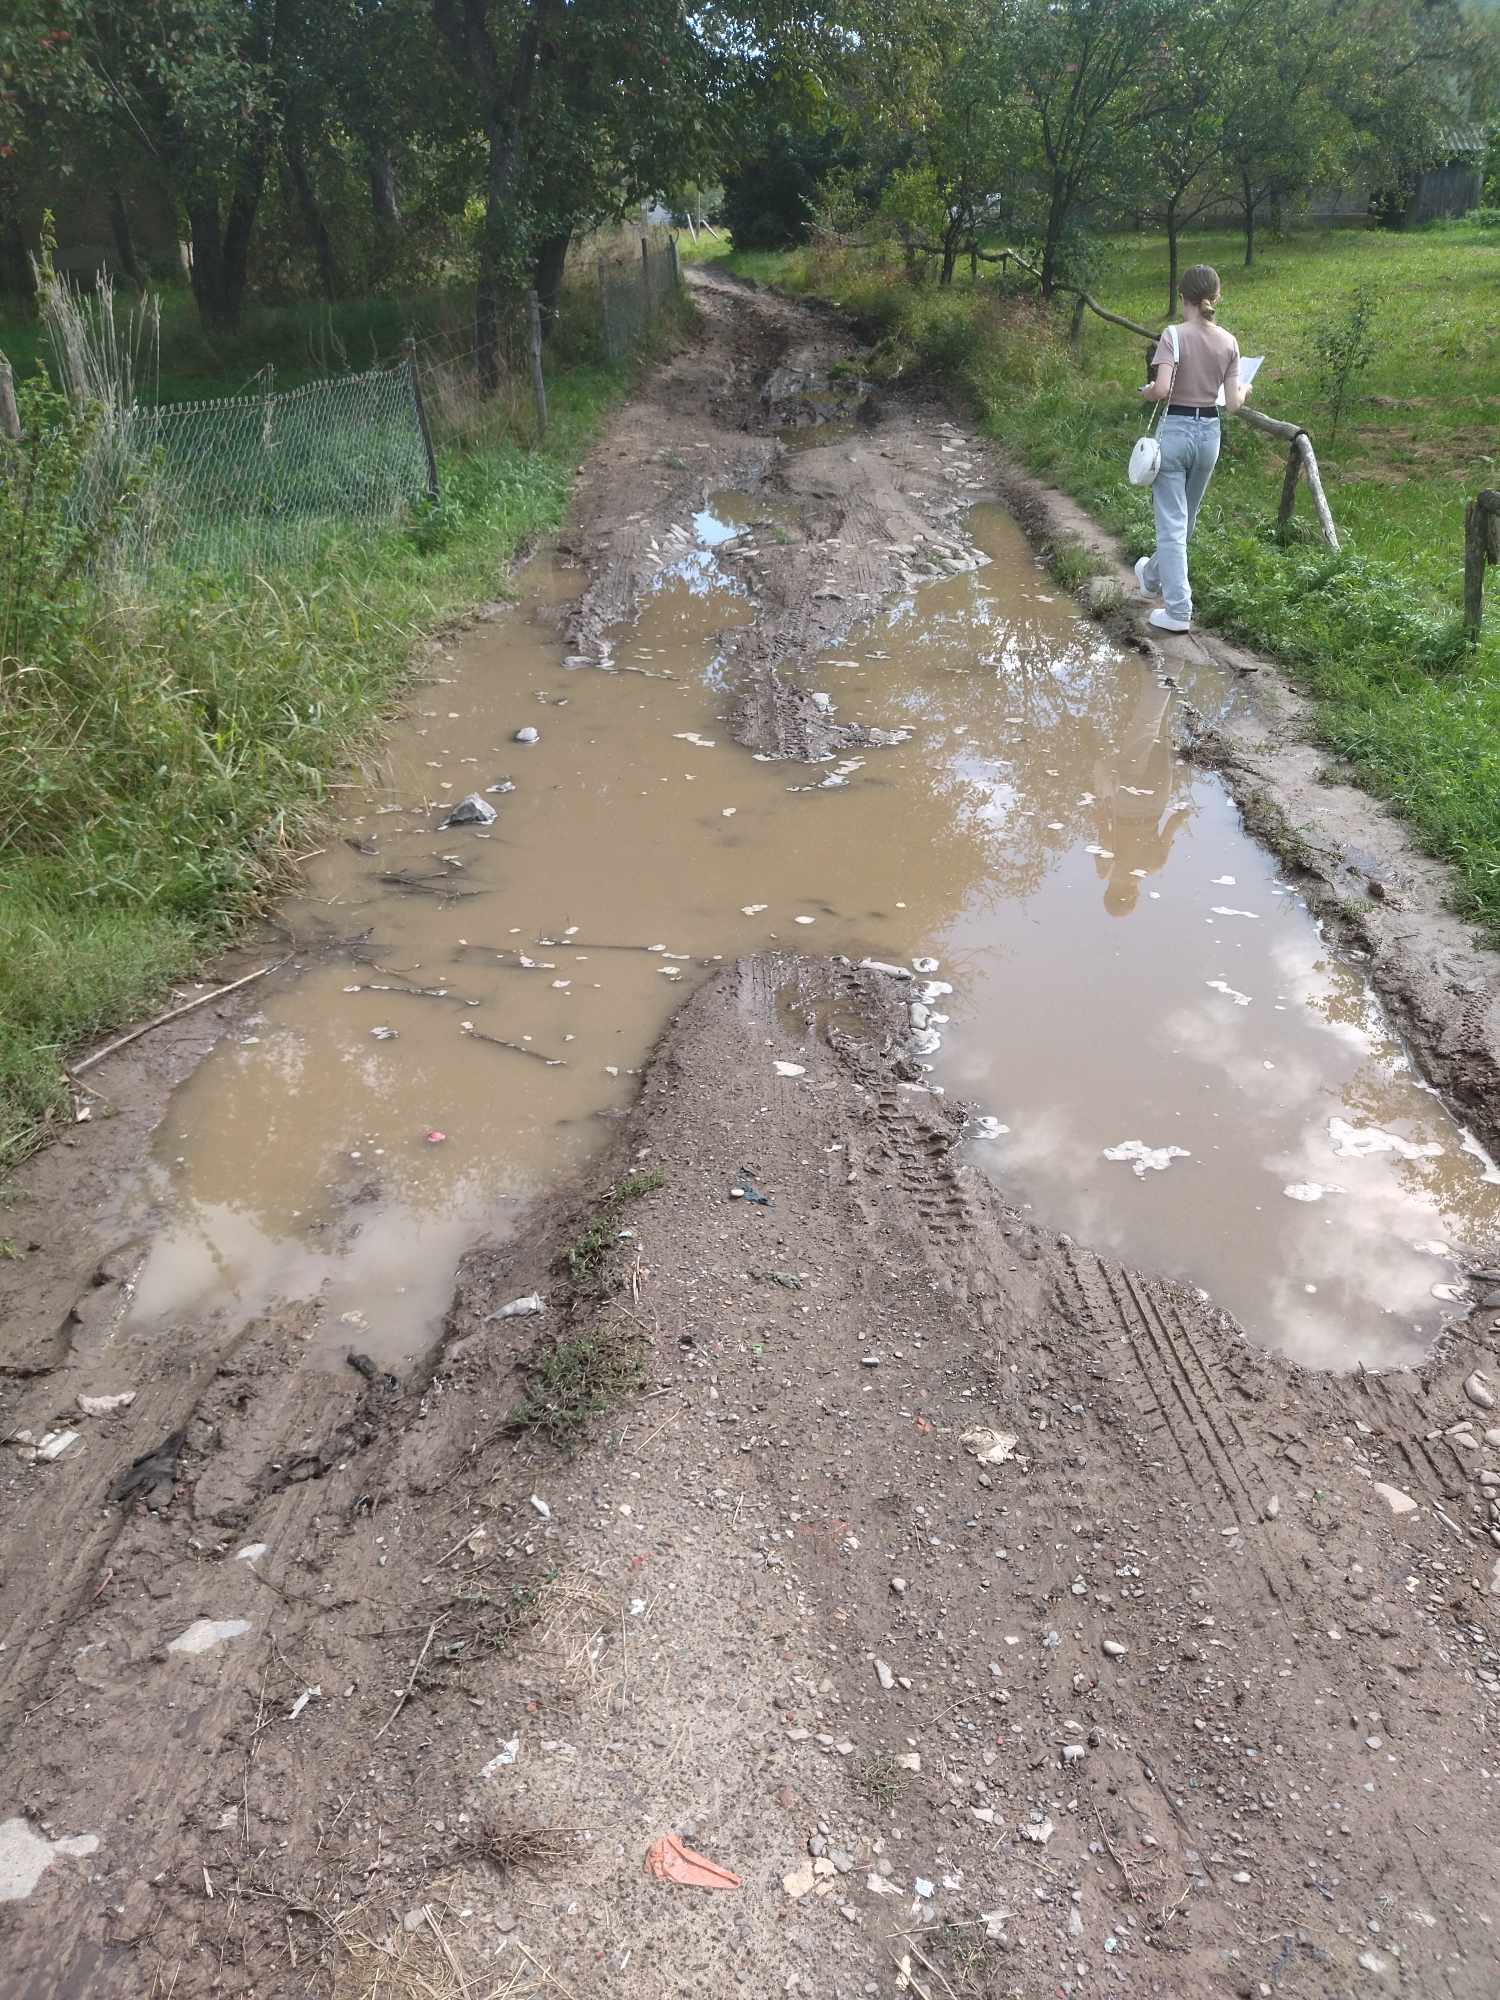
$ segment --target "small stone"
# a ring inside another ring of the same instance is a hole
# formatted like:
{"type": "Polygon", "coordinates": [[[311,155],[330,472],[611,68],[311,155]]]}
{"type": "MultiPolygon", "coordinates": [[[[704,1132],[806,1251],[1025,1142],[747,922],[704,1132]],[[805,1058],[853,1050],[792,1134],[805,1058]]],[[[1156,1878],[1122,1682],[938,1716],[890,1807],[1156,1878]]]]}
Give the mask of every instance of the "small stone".
{"type": "Polygon", "coordinates": [[[1410,1496],[1393,1486],[1383,1482],[1375,1482],[1373,1490],[1385,1501],[1392,1513],[1398,1516],[1409,1514],[1417,1510],[1418,1503],[1410,1496]]]}
{"type": "Polygon", "coordinates": [[[1281,1505],[1279,1496],[1271,1495],[1265,1503],[1263,1511],[1266,1519],[1273,1520],[1278,1517],[1281,1505]]]}
{"type": "Polygon", "coordinates": [[[895,1576],[890,1579],[890,1588],[897,1596],[904,1596],[909,1588],[906,1578],[899,1576],[895,1576]]]}
{"type": "Polygon", "coordinates": [[[793,1899],[798,1899],[812,1891],[815,1882],[814,1864],[810,1860],[782,1877],[782,1885],[786,1894],[793,1899]]]}
{"type": "Polygon", "coordinates": [[[1082,1761],[1086,1755],[1086,1746],[1082,1744],[1072,1743],[1063,1746],[1061,1754],[1063,1763],[1070,1764],[1082,1761]]]}
{"type": "Polygon", "coordinates": [[[1376,1974],[1384,1973],[1389,1968],[1389,1961],[1374,1951],[1367,1951],[1359,1954],[1358,1963],[1363,1969],[1376,1974]]]}
{"type": "Polygon", "coordinates": [[[1102,1650],[1110,1658],[1124,1658],[1128,1652],[1128,1647],[1123,1643],[1113,1639],[1104,1639],[1102,1643],[1102,1650]]]}
{"type": "Polygon", "coordinates": [[[1050,1840],[1055,1830],[1053,1822],[1050,1818],[1043,1818],[1039,1821],[1024,1823],[1019,1829],[1021,1836],[1031,1842],[1045,1846],[1050,1840]]]}
{"type": "Polygon", "coordinates": [[[545,1520],[550,1520],[552,1516],[550,1505],[538,1495],[534,1494],[530,1497],[530,1505],[539,1516],[545,1520]]]}
{"type": "Polygon", "coordinates": [[[885,1661],[877,1658],[874,1662],[875,1671],[880,1687],[884,1690],[889,1691],[893,1689],[895,1682],[893,1671],[885,1661]]]}
{"type": "Polygon", "coordinates": [[[1490,1388],[1481,1372],[1476,1370],[1464,1382],[1464,1393],[1476,1407],[1486,1410],[1494,1409],[1496,1402],[1495,1392],[1490,1388]]]}
{"type": "Polygon", "coordinates": [[[539,742],[539,730],[533,726],[526,726],[517,730],[514,734],[513,740],[518,744],[530,746],[539,742]]]}
{"type": "Polygon", "coordinates": [[[914,1752],[898,1755],[895,1759],[897,1767],[913,1773],[921,1773],[921,1761],[920,1754],[914,1752]]]}

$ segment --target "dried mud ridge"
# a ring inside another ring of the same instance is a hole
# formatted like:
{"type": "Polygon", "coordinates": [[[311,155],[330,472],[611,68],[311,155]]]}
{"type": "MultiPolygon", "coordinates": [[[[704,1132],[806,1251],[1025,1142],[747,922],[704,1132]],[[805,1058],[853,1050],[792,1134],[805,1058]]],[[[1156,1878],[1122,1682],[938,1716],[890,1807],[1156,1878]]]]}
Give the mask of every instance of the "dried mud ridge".
{"type": "MultiPolygon", "coordinates": [[[[786,956],[727,967],[670,1024],[610,1152],[510,1245],[465,1261],[441,1351],[405,1381],[306,1366],[318,1305],[271,1309],[224,1350],[182,1336],[140,1362],[130,1408],[80,1419],[74,1399],[118,1334],[143,1245],[87,1250],[109,1219],[105,1189],[87,1183],[77,1303],[8,1323],[0,1426],[86,1435],[55,1463],[0,1447],[0,1997],[222,1995],[474,1993],[1029,1996],[1053,1992],[1493,1995],[1498,1818],[1486,1748],[1500,1699],[1499,1319],[1479,1310],[1424,1373],[1336,1378],[1298,1373],[1255,1351],[1195,1292],[1144,1278],[1012,1213],[965,1163],[959,1112],[927,1091],[907,1051],[909,985],[882,972],[786,956]],[[742,1878],[730,1891],[683,1889],[646,1872],[646,1852],[668,1832],[742,1878]],[[492,1316],[532,1290],[547,1298],[542,1319],[492,1316]]],[[[923,405],[896,400],[853,434],[849,492],[819,443],[778,465],[820,535],[763,554],[757,624],[732,635],[747,732],[769,754],[836,755],[777,665],[838,638],[878,595],[941,536],[984,477],[975,447],[923,405]]],[[[757,387],[772,367],[827,366],[820,325],[773,300],[709,297],[709,333],[618,420],[586,478],[573,546],[613,541],[574,620],[574,645],[597,649],[650,581],[669,534],[710,491],[771,472],[757,387]]],[[[149,1129],[152,1073],[139,1086],[90,1168],[149,1129]]],[[[61,1201],[69,1158],[58,1148],[35,1185],[61,1201]]],[[[192,1051],[185,1043],[156,1072],[157,1099],[192,1051]]]]}

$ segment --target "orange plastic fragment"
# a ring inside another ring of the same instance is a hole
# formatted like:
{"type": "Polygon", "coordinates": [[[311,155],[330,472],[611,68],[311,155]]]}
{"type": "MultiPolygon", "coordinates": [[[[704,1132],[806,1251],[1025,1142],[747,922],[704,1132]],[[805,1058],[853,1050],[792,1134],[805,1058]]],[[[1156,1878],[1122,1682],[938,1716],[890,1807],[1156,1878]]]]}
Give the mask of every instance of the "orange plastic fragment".
{"type": "Polygon", "coordinates": [[[665,1834],[648,1849],[645,1859],[646,1869],[658,1879],[705,1889],[733,1889],[741,1886],[741,1878],[687,1847],[676,1834],[665,1834]]]}

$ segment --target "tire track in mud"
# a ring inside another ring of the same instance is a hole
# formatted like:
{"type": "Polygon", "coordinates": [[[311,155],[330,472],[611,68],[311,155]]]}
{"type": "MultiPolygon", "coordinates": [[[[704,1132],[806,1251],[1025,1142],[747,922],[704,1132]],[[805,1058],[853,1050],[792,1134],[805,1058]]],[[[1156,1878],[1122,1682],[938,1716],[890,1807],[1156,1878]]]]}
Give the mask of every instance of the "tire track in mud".
{"type": "MultiPolygon", "coordinates": [[[[1457,1661],[1500,1662],[1473,1485],[1450,1438],[1472,1349],[1438,1356],[1415,1395],[1377,1378],[1308,1378],[1250,1351],[1201,1300],[1039,1231],[964,1164],[960,1111],[925,1090],[909,1058],[904,985],[843,963],[767,957],[724,968],[671,1022],[609,1151],[502,1250],[474,1252],[460,1276],[444,1347],[368,1444],[278,1492],[268,1477],[330,1438],[328,1378],[304,1373],[305,1312],[273,1312],[186,1391],[169,1365],[149,1388],[156,1422],[192,1421],[186,1476],[165,1512],[113,1517],[72,1552],[64,1607],[17,1567],[6,1603],[48,1639],[28,1688],[44,1704],[3,1737],[1,1805],[59,1833],[99,1832],[88,1866],[59,1858],[31,1897],[0,1907],[2,2000],[313,1993],[368,2000],[346,1946],[362,1934],[400,1952],[412,1908],[472,1912],[449,1933],[467,1975],[502,1984],[521,1940],[563,1990],[617,2000],[788,1989],[892,1992],[891,1913],[915,1904],[947,1982],[1038,1993],[1111,1971],[1124,1994],[1365,1991],[1371,1951],[1413,1991],[1489,2000],[1498,1960],[1468,1915],[1500,1893],[1500,1813],[1471,1747],[1500,1705],[1457,1661]],[[649,1360],[650,1396],[609,1408],[569,1455],[505,1430],[535,1360],[626,1328],[649,1360]],[[642,1166],[662,1173],[607,1245],[596,1298],[551,1283],[621,1173],[642,1166]],[[647,1880],[640,1859],[668,1826],[743,1875],[734,1895],[694,1900],[647,1880]],[[500,1822],[583,1829],[565,1863],[497,1877],[461,1838],[500,1822]],[[162,1649],[194,1617],[248,1618],[248,1637],[186,1661],[162,1649]],[[535,1356],[487,1313],[541,1285],[552,1315],[535,1356]],[[823,1824],[851,1864],[795,1900],[783,1886],[823,1824]],[[1421,1504],[1394,1522],[1366,1482],[1402,1474],[1421,1504]],[[1471,1495],[1461,1560],[1431,1501],[1471,1495]],[[989,1426],[1015,1435],[1012,1456],[982,1463],[964,1438],[989,1426]],[[748,1160],[773,1204],[755,1209],[728,1194],[748,1160]],[[987,1931],[969,1972],[949,1951],[987,1931]],[[264,1564],[237,1561],[240,1541],[266,1541],[264,1564]]],[[[736,325],[719,299],[709,336],[607,441],[571,539],[638,503],[642,518],[597,567],[583,629],[625,617],[654,573],[649,541],[705,491],[765,462],[741,432],[757,357],[785,352],[806,319],[764,301],[736,325]],[[708,443],[687,478],[658,455],[708,443]]],[[[891,573],[882,556],[834,551],[832,569],[811,559],[736,669],[762,678],[891,573]],[[810,608],[829,573],[851,586],[810,608]]],[[[100,1480],[27,1499],[26,1545],[78,1535],[99,1509],[100,1480]]],[[[871,493],[841,518],[906,543],[869,458],[871,493]]],[[[814,446],[786,478],[823,480],[814,446]]],[[[872,436],[900,443],[903,405],[872,436]]]]}

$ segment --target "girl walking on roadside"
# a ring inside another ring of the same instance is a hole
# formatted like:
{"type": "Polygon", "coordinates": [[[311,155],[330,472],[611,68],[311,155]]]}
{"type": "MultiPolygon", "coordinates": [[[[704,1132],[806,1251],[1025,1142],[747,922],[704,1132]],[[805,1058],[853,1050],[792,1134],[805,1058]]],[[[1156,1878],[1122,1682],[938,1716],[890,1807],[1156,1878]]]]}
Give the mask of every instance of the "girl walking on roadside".
{"type": "Polygon", "coordinates": [[[1143,595],[1163,597],[1165,607],[1151,611],[1150,625],[1176,634],[1190,630],[1192,607],[1186,548],[1220,451],[1220,389],[1224,414],[1238,411],[1250,392],[1239,384],[1239,348],[1232,334],[1215,323],[1221,288],[1218,272],[1208,265],[1195,265],[1184,273],[1179,288],[1184,320],[1166,331],[1155,353],[1152,380],[1141,388],[1142,398],[1167,405],[1157,432],[1161,466],[1152,485],[1156,530],[1156,551],[1135,563],[1135,574],[1143,595]]]}

